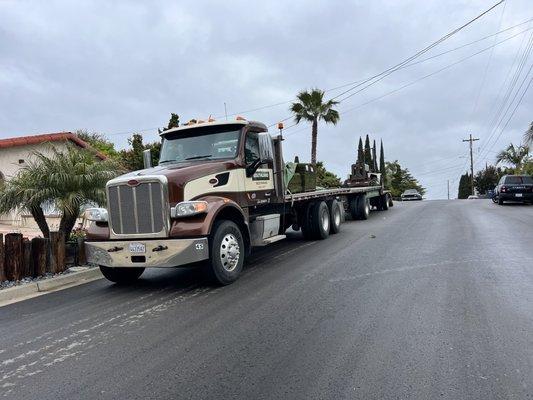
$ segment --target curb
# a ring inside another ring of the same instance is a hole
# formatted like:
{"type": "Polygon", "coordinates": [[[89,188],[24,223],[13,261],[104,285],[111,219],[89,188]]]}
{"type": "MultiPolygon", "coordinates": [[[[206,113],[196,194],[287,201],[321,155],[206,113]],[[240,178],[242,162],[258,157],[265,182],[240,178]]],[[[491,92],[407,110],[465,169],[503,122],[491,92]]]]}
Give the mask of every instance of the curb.
{"type": "Polygon", "coordinates": [[[91,268],[86,270],[77,272],[73,272],[66,275],[30,283],[1,290],[0,293],[0,306],[9,304],[28,298],[44,294],[49,291],[53,291],[86,283],[103,278],[99,268],[91,268]]]}

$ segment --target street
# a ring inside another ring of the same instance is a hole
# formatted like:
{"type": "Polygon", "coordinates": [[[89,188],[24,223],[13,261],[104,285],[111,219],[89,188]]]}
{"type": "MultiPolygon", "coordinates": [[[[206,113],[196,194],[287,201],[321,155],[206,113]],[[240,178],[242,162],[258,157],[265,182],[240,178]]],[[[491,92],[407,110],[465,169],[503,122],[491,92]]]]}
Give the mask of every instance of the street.
{"type": "Polygon", "coordinates": [[[388,212],[372,212],[368,221],[346,221],[339,234],[322,241],[306,242],[296,232],[287,240],[257,251],[249,258],[242,278],[232,285],[219,288],[207,285],[195,269],[147,270],[138,283],[126,288],[101,280],[0,308],[0,395],[7,399],[228,399],[533,399],[533,206],[515,205],[498,206],[487,200],[438,200],[395,204],[388,212]]]}

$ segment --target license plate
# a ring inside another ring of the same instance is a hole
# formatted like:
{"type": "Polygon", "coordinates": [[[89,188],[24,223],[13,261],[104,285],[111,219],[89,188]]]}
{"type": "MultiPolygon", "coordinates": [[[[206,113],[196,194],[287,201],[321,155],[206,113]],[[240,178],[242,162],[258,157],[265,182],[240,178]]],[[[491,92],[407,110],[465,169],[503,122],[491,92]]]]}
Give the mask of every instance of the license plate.
{"type": "Polygon", "coordinates": [[[522,197],[522,193],[517,193],[516,192],[515,197],[522,197]]]}
{"type": "Polygon", "coordinates": [[[145,244],[141,243],[130,243],[129,245],[129,249],[130,253],[145,253],[146,251],[145,244]]]}

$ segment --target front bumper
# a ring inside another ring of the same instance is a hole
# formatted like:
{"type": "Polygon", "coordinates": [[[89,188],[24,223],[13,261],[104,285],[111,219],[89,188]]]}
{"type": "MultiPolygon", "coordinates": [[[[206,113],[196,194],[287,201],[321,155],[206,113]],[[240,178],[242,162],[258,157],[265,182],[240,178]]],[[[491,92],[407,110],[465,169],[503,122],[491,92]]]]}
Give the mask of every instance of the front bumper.
{"type": "Polygon", "coordinates": [[[175,267],[204,260],[209,258],[208,240],[205,238],[183,239],[137,240],[121,241],[113,241],[91,242],[86,242],[86,252],[88,262],[103,266],[112,267],[175,267]],[[145,244],[145,253],[130,253],[130,244],[145,244]]]}

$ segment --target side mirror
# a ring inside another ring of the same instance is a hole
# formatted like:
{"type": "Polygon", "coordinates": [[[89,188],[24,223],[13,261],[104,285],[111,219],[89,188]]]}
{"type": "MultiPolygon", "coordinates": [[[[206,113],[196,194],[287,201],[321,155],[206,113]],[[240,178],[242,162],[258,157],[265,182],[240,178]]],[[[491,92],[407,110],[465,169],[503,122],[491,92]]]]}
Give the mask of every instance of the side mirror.
{"type": "Polygon", "coordinates": [[[143,164],[145,169],[153,167],[152,166],[151,150],[147,149],[145,150],[143,150],[143,164]]]}
{"type": "Polygon", "coordinates": [[[262,163],[261,159],[258,158],[250,164],[246,166],[246,175],[248,178],[253,176],[256,171],[258,168],[262,163]]]}
{"type": "Polygon", "coordinates": [[[251,177],[262,164],[272,163],[274,158],[273,143],[272,137],[266,132],[258,133],[259,157],[252,162],[246,166],[246,176],[251,177]]]}

